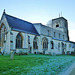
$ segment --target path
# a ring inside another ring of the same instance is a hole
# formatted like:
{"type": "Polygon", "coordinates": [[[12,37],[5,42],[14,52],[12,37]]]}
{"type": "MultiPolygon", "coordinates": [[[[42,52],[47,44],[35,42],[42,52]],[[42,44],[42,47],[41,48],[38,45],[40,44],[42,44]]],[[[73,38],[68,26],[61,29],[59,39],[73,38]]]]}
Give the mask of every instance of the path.
{"type": "Polygon", "coordinates": [[[75,68],[73,68],[73,69],[69,75],[75,75],[75,68]]]}
{"type": "Polygon", "coordinates": [[[68,69],[58,74],[59,75],[75,75],[75,61],[68,69]]]}

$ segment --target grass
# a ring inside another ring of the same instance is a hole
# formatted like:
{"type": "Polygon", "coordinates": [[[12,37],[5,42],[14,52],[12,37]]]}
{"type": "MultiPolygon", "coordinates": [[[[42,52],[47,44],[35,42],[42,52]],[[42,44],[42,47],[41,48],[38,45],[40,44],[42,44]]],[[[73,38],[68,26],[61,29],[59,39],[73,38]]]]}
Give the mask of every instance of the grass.
{"type": "Polygon", "coordinates": [[[15,55],[13,60],[10,60],[10,56],[4,56],[0,55],[0,75],[55,75],[59,73],[61,71],[67,67],[75,60],[75,56],[66,56],[68,55],[62,56],[64,55],[56,56],[42,55],[25,55],[19,56],[15,55]]]}

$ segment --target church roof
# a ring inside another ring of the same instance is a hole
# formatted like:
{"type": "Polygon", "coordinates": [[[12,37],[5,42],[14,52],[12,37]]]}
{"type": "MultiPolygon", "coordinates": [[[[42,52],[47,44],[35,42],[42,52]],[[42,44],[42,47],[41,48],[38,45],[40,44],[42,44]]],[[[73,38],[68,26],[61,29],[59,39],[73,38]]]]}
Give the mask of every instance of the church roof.
{"type": "Polygon", "coordinates": [[[72,47],[75,48],[75,46],[72,47]]]}
{"type": "Polygon", "coordinates": [[[63,19],[67,21],[64,17],[59,17],[57,18],[51,20],[63,19]]]}
{"type": "Polygon", "coordinates": [[[57,38],[51,38],[53,39],[66,42],[70,42],[69,41],[57,38]]]}
{"type": "Polygon", "coordinates": [[[39,34],[32,23],[28,22],[23,20],[9,15],[5,13],[5,17],[6,17],[8,23],[12,30],[23,32],[36,35],[40,35],[39,34]]]}

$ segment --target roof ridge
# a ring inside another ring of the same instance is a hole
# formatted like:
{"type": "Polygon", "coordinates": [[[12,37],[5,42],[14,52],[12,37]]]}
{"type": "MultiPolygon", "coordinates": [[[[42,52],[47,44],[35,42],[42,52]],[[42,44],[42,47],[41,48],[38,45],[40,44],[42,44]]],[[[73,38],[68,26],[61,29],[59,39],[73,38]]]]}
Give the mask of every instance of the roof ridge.
{"type": "Polygon", "coordinates": [[[59,17],[57,18],[51,19],[54,20],[62,18],[66,20],[67,22],[67,19],[63,17],[59,17]]]}

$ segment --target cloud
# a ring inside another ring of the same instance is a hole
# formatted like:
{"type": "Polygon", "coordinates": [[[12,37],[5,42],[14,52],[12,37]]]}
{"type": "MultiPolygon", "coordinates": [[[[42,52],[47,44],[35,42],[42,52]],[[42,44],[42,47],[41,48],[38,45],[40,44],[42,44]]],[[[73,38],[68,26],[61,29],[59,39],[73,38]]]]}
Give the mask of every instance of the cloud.
{"type": "Polygon", "coordinates": [[[75,29],[71,29],[70,31],[69,29],[69,35],[70,41],[74,41],[75,43],[75,29]]]}
{"type": "Polygon", "coordinates": [[[68,25],[69,31],[70,29],[73,30],[71,29],[75,30],[75,22],[73,21],[68,21],[68,25]]]}
{"type": "Polygon", "coordinates": [[[68,25],[69,35],[70,41],[74,41],[75,43],[75,22],[71,20],[68,20],[68,25]]]}

